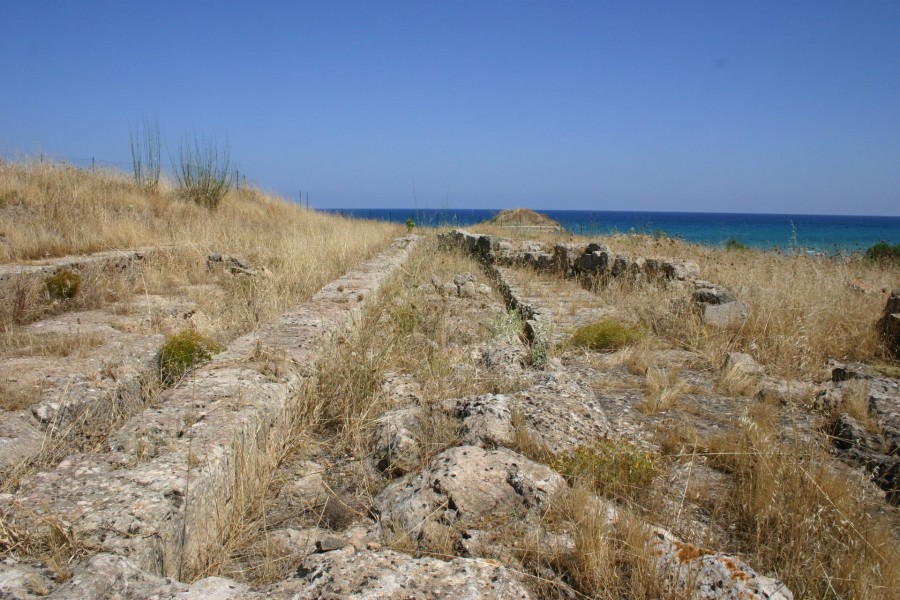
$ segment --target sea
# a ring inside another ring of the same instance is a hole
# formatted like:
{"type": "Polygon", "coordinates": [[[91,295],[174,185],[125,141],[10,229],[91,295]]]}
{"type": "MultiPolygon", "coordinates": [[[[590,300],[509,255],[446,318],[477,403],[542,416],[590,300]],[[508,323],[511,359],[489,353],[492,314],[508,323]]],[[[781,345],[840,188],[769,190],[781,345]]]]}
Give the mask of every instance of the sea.
{"type": "MultiPolygon", "coordinates": [[[[900,217],[880,216],[813,215],[730,213],[620,211],[542,210],[540,212],[557,221],[569,232],[586,236],[616,233],[634,233],[657,236],[665,236],[703,245],[721,246],[732,240],[754,249],[827,254],[844,254],[861,253],[878,242],[900,244],[900,217]]],[[[449,226],[464,227],[485,221],[497,214],[499,210],[475,209],[396,209],[330,209],[326,211],[351,217],[403,223],[410,219],[418,226],[435,227],[449,226]]]]}

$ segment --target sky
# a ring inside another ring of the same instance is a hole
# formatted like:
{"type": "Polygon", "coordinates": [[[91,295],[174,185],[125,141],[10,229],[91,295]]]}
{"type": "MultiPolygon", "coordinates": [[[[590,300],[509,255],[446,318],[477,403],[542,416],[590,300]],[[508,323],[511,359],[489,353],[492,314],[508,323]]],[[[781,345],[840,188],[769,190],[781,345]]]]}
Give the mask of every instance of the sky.
{"type": "Polygon", "coordinates": [[[0,0],[0,153],[8,159],[48,155],[83,166],[93,160],[130,170],[129,130],[156,119],[164,137],[163,161],[176,154],[185,136],[197,134],[228,148],[241,173],[260,187],[296,199],[300,190],[319,208],[507,208],[900,215],[900,1],[630,1],[612,2],[482,1],[123,2],[0,0]]]}

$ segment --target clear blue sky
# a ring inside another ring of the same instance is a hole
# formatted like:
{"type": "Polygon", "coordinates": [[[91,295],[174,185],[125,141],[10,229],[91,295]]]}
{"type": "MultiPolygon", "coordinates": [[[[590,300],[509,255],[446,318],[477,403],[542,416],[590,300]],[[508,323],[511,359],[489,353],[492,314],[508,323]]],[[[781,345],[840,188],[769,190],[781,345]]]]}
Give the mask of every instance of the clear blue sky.
{"type": "Polygon", "coordinates": [[[479,2],[91,2],[0,0],[0,150],[6,156],[41,152],[62,157],[116,161],[130,168],[128,128],[155,114],[173,151],[185,132],[210,133],[227,142],[242,172],[263,187],[295,198],[298,188],[309,192],[313,207],[411,207],[415,185],[418,208],[527,206],[538,209],[649,210],[900,215],[900,1],[832,1],[479,2]]]}

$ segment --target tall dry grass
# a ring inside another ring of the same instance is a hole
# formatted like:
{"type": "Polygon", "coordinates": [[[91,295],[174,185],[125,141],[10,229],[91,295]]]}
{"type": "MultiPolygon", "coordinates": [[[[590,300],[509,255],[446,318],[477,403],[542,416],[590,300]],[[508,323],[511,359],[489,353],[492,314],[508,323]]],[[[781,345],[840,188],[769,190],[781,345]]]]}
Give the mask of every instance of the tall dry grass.
{"type": "Polygon", "coordinates": [[[824,450],[804,441],[784,442],[777,410],[772,404],[759,403],[752,407],[736,431],[706,441],[712,463],[732,474],[731,493],[719,499],[723,514],[736,526],[742,541],[742,547],[759,569],[777,574],[799,598],[896,598],[900,592],[900,571],[897,567],[900,547],[890,519],[864,492],[860,483],[853,481],[835,465],[824,450]]]}

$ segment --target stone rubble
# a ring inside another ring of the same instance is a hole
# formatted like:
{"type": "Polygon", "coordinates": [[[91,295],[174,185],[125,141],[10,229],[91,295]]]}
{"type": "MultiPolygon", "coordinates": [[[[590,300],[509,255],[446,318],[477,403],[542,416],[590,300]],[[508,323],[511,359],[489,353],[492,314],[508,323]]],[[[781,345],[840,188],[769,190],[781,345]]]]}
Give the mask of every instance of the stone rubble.
{"type": "Polygon", "coordinates": [[[230,255],[213,252],[208,254],[206,262],[206,267],[208,271],[220,271],[226,275],[242,275],[250,277],[255,277],[268,274],[267,269],[255,267],[241,255],[230,255]]]}
{"type": "MultiPolygon", "coordinates": [[[[493,395],[458,400],[457,405],[467,441],[480,443],[486,448],[503,445],[512,435],[512,410],[520,410],[524,414],[528,430],[554,454],[610,435],[611,428],[589,387],[579,382],[577,376],[558,365],[558,370],[548,372],[539,384],[511,396],[493,395]]],[[[497,475],[513,459],[507,456],[499,459],[496,450],[480,450],[467,447],[483,477],[460,486],[457,480],[463,475],[457,469],[459,448],[448,451],[441,459],[450,465],[440,472],[437,458],[422,475],[389,486],[377,500],[382,520],[406,533],[414,533],[418,542],[439,543],[452,531],[465,530],[468,522],[484,515],[484,511],[460,510],[457,496],[462,494],[463,506],[500,506],[502,510],[529,503],[510,495],[497,475]],[[483,494],[483,501],[473,502],[470,495],[475,492],[483,494]],[[494,467],[481,465],[493,459],[494,467]]],[[[707,599],[760,598],[786,600],[794,597],[782,582],[759,574],[735,557],[698,548],[681,542],[670,532],[658,527],[651,527],[657,537],[658,570],[673,588],[694,597],[707,599]]],[[[559,289],[548,295],[535,291],[520,295],[522,287],[516,271],[490,266],[510,305],[518,308],[529,321],[554,312],[548,303],[558,302],[559,289]]],[[[765,371],[750,356],[736,354],[729,357],[728,365],[762,377],[765,371]]],[[[616,508],[599,500],[598,510],[612,522],[616,520],[616,508]]],[[[564,325],[569,327],[578,322],[578,309],[568,308],[564,325]]],[[[463,237],[463,243],[476,249],[490,247],[480,238],[471,243],[471,237],[463,237]]],[[[516,465],[529,464],[528,458],[519,456],[516,465]]],[[[528,519],[528,512],[520,508],[520,518],[528,519]]],[[[555,491],[562,489],[539,477],[555,491]]],[[[467,536],[477,538],[477,531],[469,531],[467,536]]],[[[543,502],[552,494],[544,493],[543,502]]]]}

